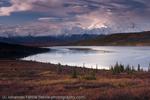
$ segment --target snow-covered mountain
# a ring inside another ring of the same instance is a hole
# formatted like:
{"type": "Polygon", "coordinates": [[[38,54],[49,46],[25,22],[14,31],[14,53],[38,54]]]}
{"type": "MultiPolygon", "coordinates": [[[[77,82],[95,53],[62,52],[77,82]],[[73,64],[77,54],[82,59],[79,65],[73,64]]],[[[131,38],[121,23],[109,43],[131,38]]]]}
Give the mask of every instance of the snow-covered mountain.
{"type": "Polygon", "coordinates": [[[46,23],[42,24],[36,24],[20,25],[13,25],[15,26],[7,25],[0,25],[0,36],[3,37],[8,37],[23,36],[52,36],[65,35],[80,34],[107,34],[111,31],[109,30],[111,29],[103,27],[101,28],[88,29],[84,29],[80,27],[76,27],[66,28],[65,27],[61,29],[58,29],[54,27],[49,26],[49,24],[45,24],[46,23]]]}

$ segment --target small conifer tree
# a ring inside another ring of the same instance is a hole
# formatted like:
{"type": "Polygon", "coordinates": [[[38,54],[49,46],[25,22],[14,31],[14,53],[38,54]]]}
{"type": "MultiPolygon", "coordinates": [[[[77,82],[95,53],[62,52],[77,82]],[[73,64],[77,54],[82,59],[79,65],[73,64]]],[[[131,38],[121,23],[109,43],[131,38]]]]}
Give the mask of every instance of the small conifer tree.
{"type": "Polygon", "coordinates": [[[137,71],[140,72],[141,71],[140,64],[138,64],[138,68],[137,71]]]}

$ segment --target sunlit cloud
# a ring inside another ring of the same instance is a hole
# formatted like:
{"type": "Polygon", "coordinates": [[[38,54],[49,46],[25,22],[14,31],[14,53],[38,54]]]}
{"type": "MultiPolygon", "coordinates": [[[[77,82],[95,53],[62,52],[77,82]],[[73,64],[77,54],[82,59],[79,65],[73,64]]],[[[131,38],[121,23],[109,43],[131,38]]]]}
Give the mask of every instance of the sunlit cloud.
{"type": "Polygon", "coordinates": [[[150,14],[150,4],[149,6],[150,1],[148,0],[8,0],[8,2],[0,2],[0,22],[7,23],[9,25],[12,20],[11,26],[14,22],[27,27],[31,22],[34,29],[35,33],[39,33],[35,31],[38,30],[39,26],[44,26],[43,30],[45,30],[43,34],[55,34],[59,33],[59,34],[67,32],[63,30],[71,30],[78,27],[80,32],[80,29],[80,28],[86,31],[89,30],[101,29],[105,29],[109,30],[110,33],[119,32],[139,31],[148,30],[150,29],[150,18],[149,20],[150,14]],[[38,26],[36,25],[38,22],[38,26]]]}
{"type": "Polygon", "coordinates": [[[13,5],[6,7],[1,7],[0,10],[0,16],[9,16],[11,13],[16,12],[24,11],[31,10],[32,9],[31,2],[30,0],[12,0],[9,2],[13,5]]]}

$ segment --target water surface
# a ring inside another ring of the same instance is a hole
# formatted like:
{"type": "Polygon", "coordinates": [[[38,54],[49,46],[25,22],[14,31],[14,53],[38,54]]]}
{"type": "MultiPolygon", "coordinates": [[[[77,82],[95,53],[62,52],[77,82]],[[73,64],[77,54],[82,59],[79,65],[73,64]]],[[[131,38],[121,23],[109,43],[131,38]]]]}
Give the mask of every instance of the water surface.
{"type": "Polygon", "coordinates": [[[22,59],[25,60],[32,60],[42,62],[48,62],[56,64],[60,63],[64,65],[81,66],[81,67],[84,66],[90,68],[96,68],[96,66],[101,69],[105,68],[107,69],[112,65],[113,65],[117,62],[121,63],[125,65],[132,65],[136,67],[139,63],[144,69],[147,69],[149,65],[150,61],[150,47],[124,47],[106,46],[60,46],[56,47],[48,47],[52,50],[50,52],[38,54],[24,58],[22,59]]]}

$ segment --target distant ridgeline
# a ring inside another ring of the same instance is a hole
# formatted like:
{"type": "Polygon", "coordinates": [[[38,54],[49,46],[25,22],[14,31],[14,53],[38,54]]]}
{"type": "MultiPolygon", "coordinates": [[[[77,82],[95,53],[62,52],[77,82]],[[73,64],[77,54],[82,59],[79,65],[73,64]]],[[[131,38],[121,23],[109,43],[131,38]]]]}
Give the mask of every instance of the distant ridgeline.
{"type": "Polygon", "coordinates": [[[93,45],[97,46],[96,45],[102,46],[106,45],[104,46],[150,46],[150,31],[146,32],[132,33],[122,33],[107,35],[103,36],[99,36],[93,39],[79,41],[71,45],[93,45]]]}
{"type": "Polygon", "coordinates": [[[49,51],[49,49],[44,48],[32,47],[20,45],[11,44],[5,43],[0,43],[0,59],[16,59],[25,57],[31,55],[38,53],[45,52],[49,51]]]}

